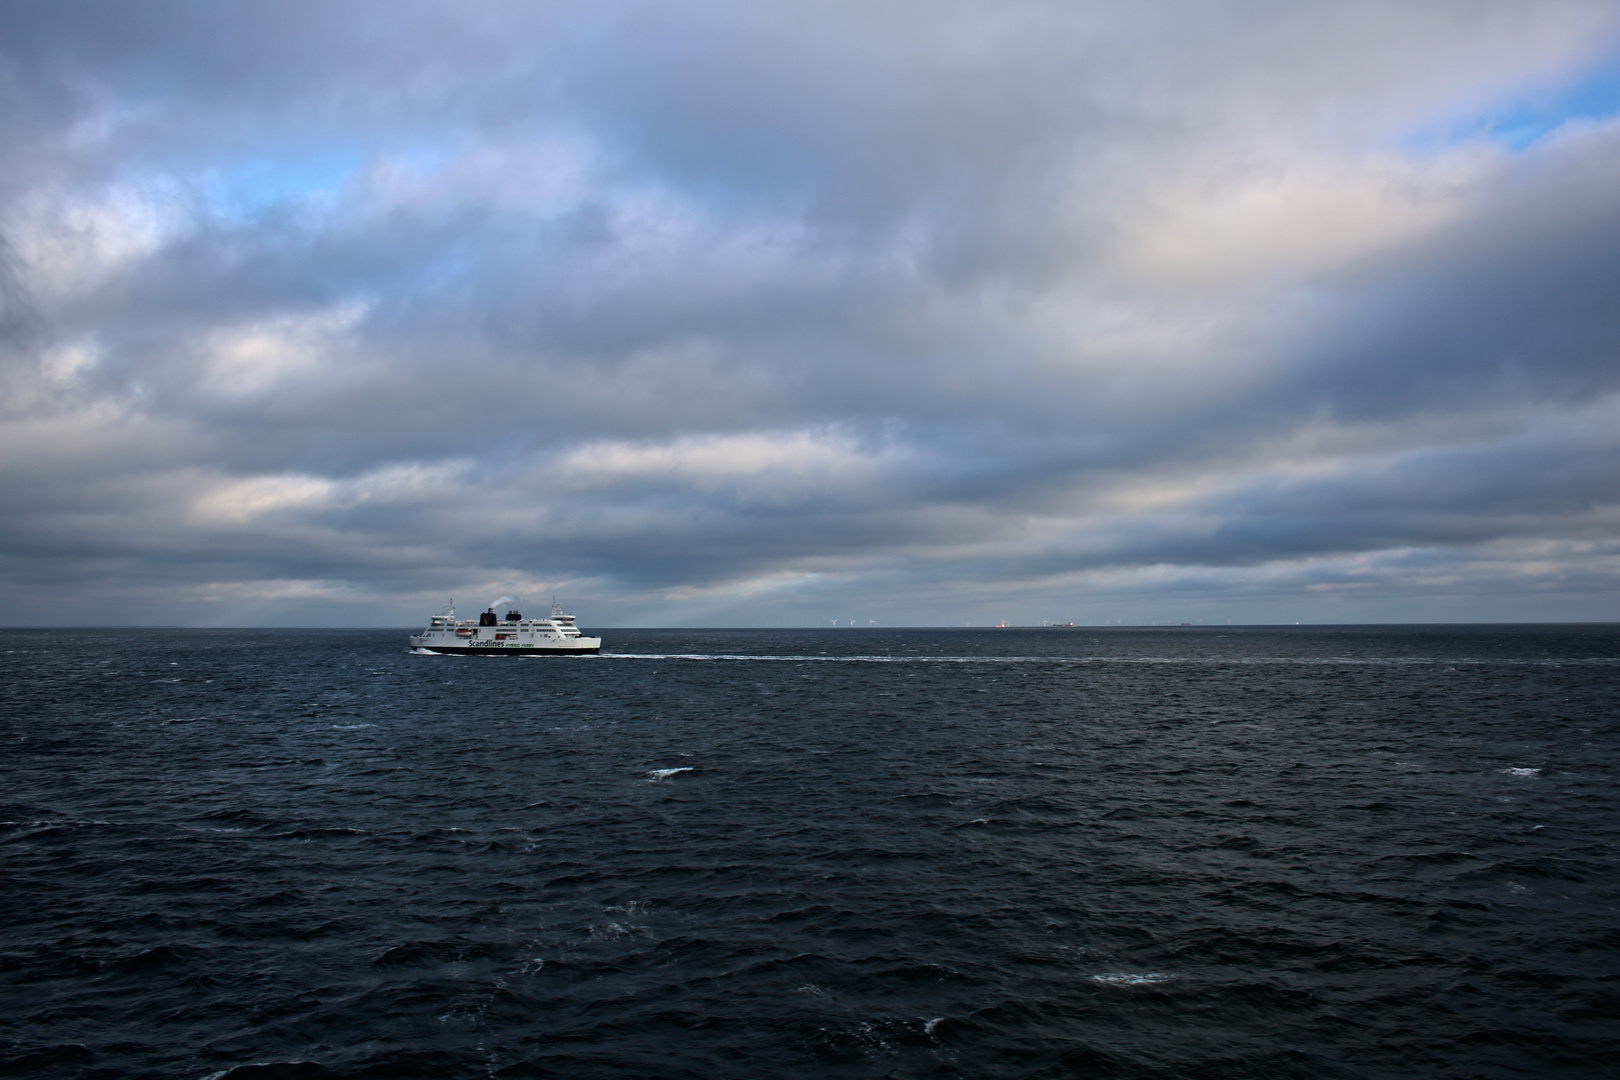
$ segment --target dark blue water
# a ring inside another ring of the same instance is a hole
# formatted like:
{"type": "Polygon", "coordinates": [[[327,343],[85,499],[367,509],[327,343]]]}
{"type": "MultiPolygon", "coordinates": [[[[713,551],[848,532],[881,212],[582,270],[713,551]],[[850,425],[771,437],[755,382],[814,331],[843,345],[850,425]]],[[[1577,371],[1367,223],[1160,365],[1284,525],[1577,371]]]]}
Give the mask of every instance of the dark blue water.
{"type": "Polygon", "coordinates": [[[0,632],[0,1072],[47,1077],[1197,1077],[1589,1077],[1620,1074],[1620,627],[978,631],[604,631],[606,656],[565,659],[409,657],[402,632],[0,632]]]}

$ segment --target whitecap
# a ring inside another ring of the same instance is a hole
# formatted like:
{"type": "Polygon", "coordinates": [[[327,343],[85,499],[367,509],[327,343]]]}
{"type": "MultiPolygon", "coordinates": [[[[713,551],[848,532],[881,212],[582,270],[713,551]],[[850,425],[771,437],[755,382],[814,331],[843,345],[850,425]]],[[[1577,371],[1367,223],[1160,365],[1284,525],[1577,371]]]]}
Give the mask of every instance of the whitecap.
{"type": "Polygon", "coordinates": [[[1510,775],[1527,777],[1539,775],[1543,771],[1539,768],[1519,767],[1510,767],[1502,770],[1503,773],[1510,775]]]}
{"type": "Polygon", "coordinates": [[[658,782],[676,774],[689,771],[693,771],[693,767],[680,767],[676,768],[649,770],[648,775],[652,782],[658,782]]]}
{"type": "Polygon", "coordinates": [[[1174,975],[1159,973],[1100,973],[1089,976],[1092,981],[1106,985],[1125,986],[1148,985],[1158,984],[1174,980],[1174,975]]]}

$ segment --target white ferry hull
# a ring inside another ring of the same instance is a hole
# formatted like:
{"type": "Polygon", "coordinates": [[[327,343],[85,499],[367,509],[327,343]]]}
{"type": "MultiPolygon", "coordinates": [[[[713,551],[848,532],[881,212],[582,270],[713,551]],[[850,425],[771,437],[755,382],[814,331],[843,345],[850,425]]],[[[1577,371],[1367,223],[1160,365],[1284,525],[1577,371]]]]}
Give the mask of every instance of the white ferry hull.
{"type": "Polygon", "coordinates": [[[489,643],[478,645],[435,645],[429,646],[413,645],[412,652],[421,655],[456,655],[567,656],[596,655],[600,653],[600,644],[597,638],[597,644],[547,647],[522,645],[509,647],[506,643],[489,643]]]}

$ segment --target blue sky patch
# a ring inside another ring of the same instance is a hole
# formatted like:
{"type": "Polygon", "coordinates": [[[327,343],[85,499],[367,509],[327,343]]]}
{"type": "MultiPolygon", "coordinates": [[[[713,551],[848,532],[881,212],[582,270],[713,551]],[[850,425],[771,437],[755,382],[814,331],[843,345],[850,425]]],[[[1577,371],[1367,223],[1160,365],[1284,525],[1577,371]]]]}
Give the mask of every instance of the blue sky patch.
{"type": "Polygon", "coordinates": [[[1459,144],[1485,139],[1519,152],[1572,121],[1605,119],[1620,114],[1620,56],[1588,71],[1577,82],[1540,87],[1500,101],[1487,110],[1449,119],[1420,130],[1403,141],[1403,148],[1414,153],[1435,153],[1459,144]]]}
{"type": "Polygon", "coordinates": [[[337,151],[295,158],[263,157],[246,159],[212,176],[207,188],[214,211],[230,218],[250,219],[279,204],[319,195],[332,195],[361,167],[363,160],[358,154],[337,151]]]}

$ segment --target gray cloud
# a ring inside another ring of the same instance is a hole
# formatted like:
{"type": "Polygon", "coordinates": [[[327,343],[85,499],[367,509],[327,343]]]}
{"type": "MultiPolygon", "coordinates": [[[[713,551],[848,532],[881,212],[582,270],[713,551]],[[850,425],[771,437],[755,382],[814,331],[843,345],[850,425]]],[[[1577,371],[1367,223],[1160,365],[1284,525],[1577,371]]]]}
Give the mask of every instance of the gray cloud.
{"type": "Polygon", "coordinates": [[[561,591],[597,622],[812,622],[862,603],[889,622],[1086,618],[1274,618],[1612,618],[1616,596],[1617,234],[1620,120],[1551,116],[1527,146],[1492,139],[1490,112],[1553,97],[1620,52],[1620,19],[1604,4],[1094,6],[1036,4],[483,6],[471,14],[443,5],[18,4],[0,15],[0,129],[17,164],[0,177],[4,403],[0,405],[0,620],[400,622],[442,591],[561,591]]]}

